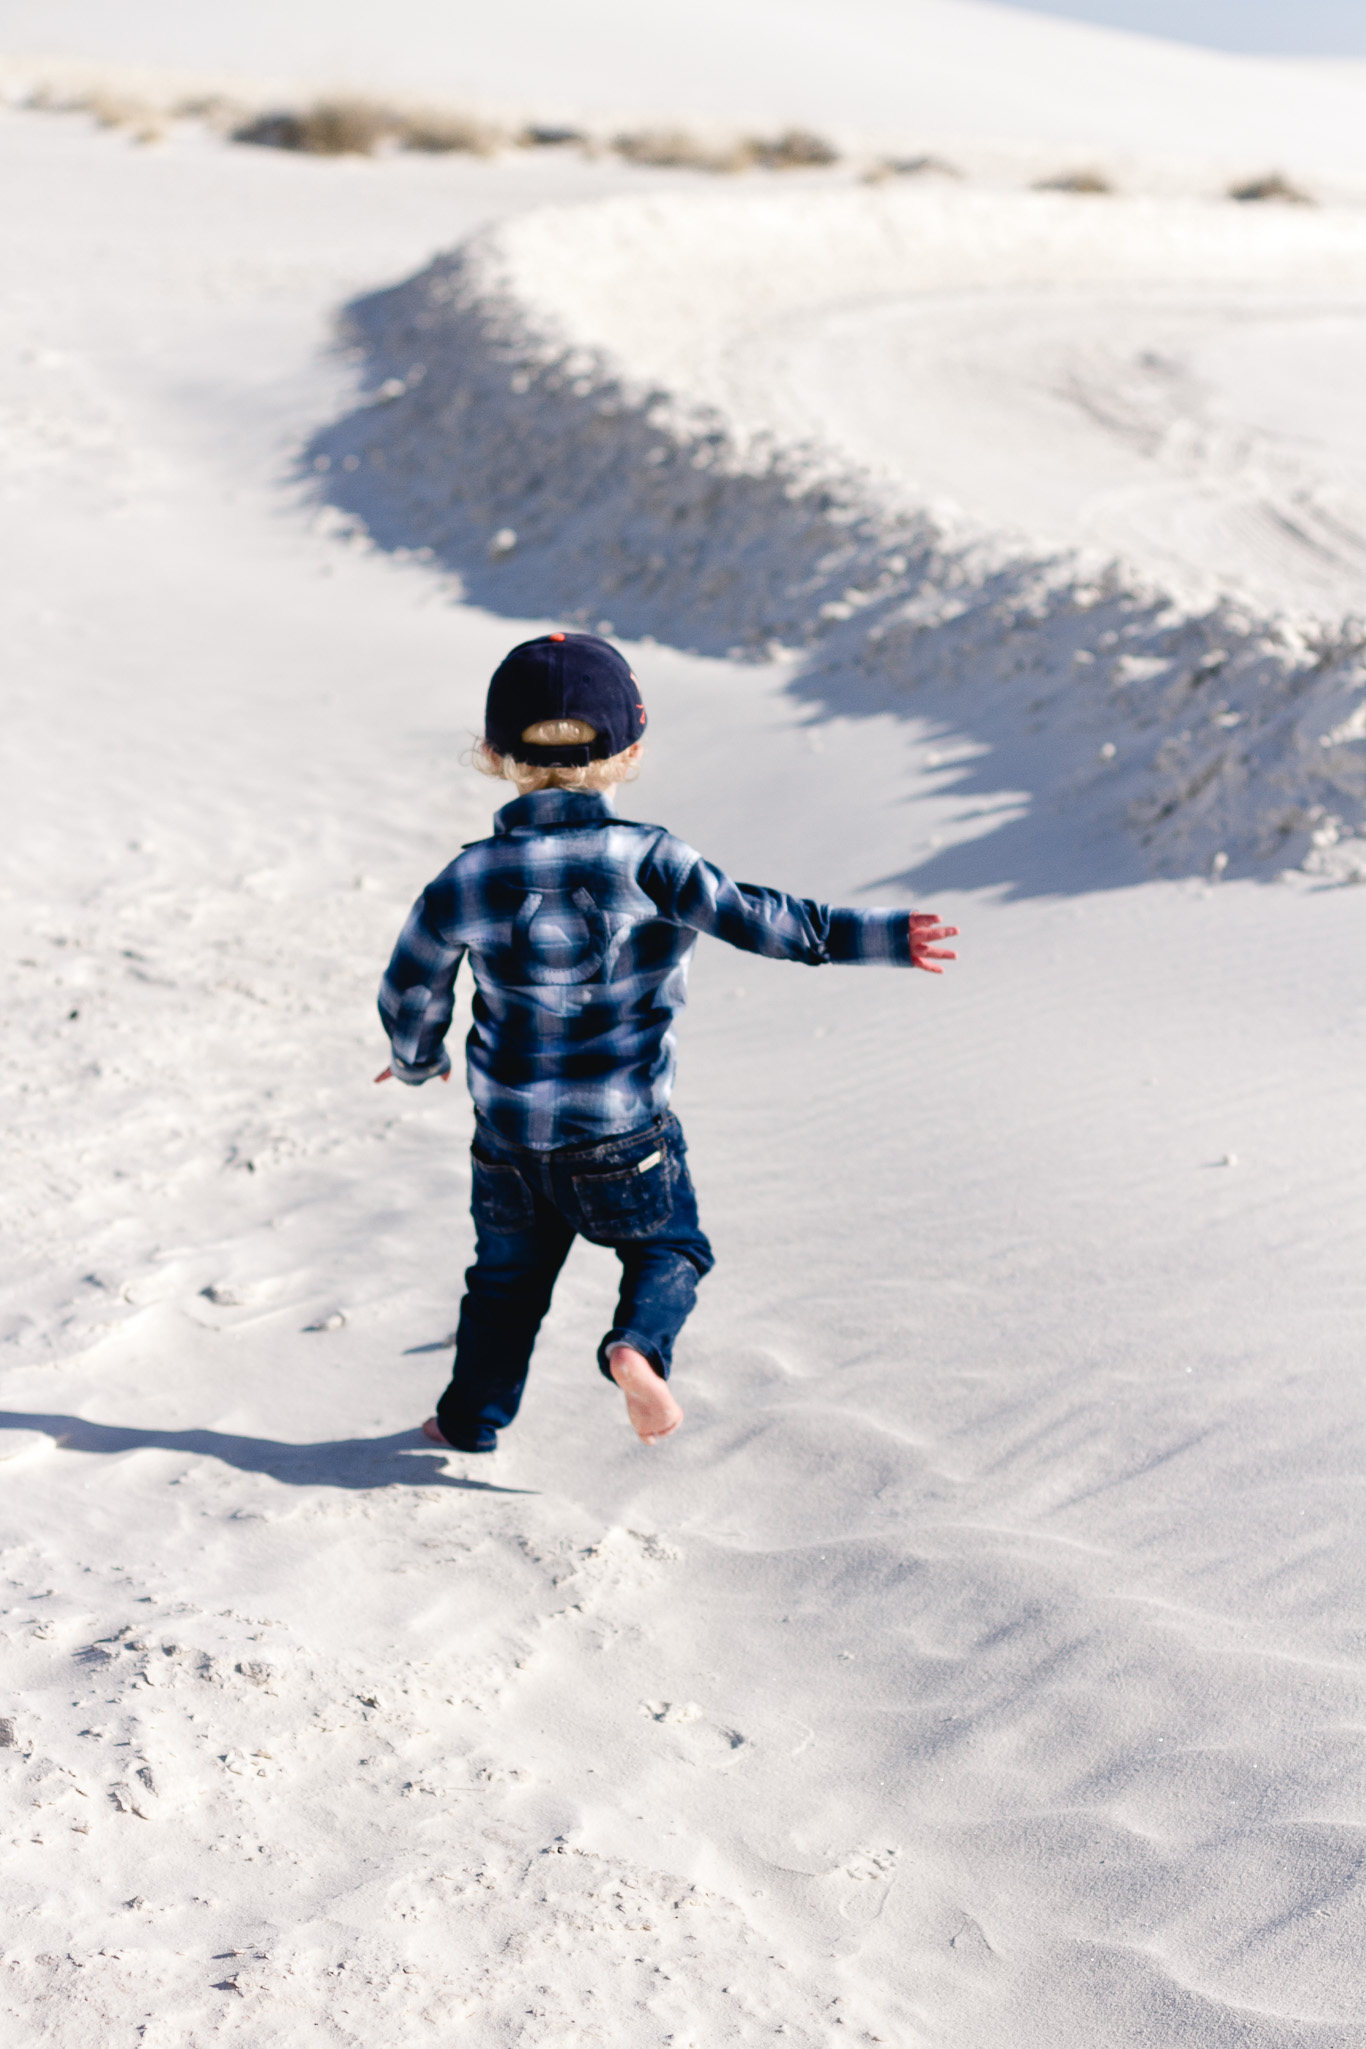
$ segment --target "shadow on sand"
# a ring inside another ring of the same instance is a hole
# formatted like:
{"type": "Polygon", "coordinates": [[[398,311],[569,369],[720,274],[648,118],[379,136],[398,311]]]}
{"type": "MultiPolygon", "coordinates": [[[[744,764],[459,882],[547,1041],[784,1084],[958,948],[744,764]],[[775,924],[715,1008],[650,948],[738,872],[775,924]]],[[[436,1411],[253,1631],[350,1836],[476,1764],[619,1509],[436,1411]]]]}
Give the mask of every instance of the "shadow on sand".
{"type": "Polygon", "coordinates": [[[350,337],[363,348],[365,401],[314,434],[295,472],[308,497],[357,524],[372,545],[454,577],[461,600],[510,618],[574,621],[628,641],[652,640],[714,659],[745,654],[749,666],[775,641],[805,652],[787,687],[811,724],[889,716],[914,723],[928,750],[948,741],[960,759],[934,776],[942,841],[889,881],[908,892],[998,890],[1011,897],[1063,896],[1135,884],[1148,870],[1122,820],[1137,782],[1131,751],[1101,770],[1097,753],[1109,734],[1105,694],[1078,689],[1076,655],[1098,636],[1156,630],[1165,600],[1138,603],[1123,589],[1080,612],[1060,588],[1039,614],[1042,561],[1014,557],[967,580],[916,514],[902,537],[818,484],[798,487],[780,461],[754,472],[698,470],[649,420],[649,407],[614,387],[580,398],[550,378],[531,414],[508,415],[508,363],[472,314],[450,321],[445,354],[401,404],[376,398],[433,339],[394,339],[393,309],[408,297],[421,310],[425,279],[356,300],[347,310],[350,337]],[[956,585],[943,623],[913,633],[896,622],[910,595],[926,577],[956,585]],[[456,394],[459,434],[436,401],[456,394]],[[848,585],[869,586],[849,618],[848,585]]]}
{"type": "Polygon", "coordinates": [[[244,1472],[261,1474],[286,1486],[330,1487],[360,1491],[391,1487],[436,1487],[503,1494],[530,1494],[536,1490],[506,1487],[442,1471],[445,1454],[433,1449],[418,1431],[409,1430],[381,1437],[344,1439],[300,1444],[228,1434],[206,1429],[170,1431],[104,1424],[69,1415],[0,1411],[0,1430],[26,1430],[48,1435],[58,1449],[108,1457],[146,1448],[199,1457],[210,1457],[244,1472]]]}
{"type": "Polygon", "coordinates": [[[358,368],[358,403],[314,434],[293,472],[334,532],[431,565],[467,603],[523,621],[540,617],[715,657],[765,658],[779,646],[802,657],[788,687],[810,722],[889,715],[914,725],[937,830],[927,843],[924,810],[908,815],[906,861],[890,881],[907,892],[993,890],[1009,897],[1070,896],[1131,886],[1151,874],[1269,880],[1319,847],[1317,822],[1359,803],[1356,741],[1330,739],[1355,701],[1365,634],[1351,621],[1279,637],[1271,620],[1230,593],[1181,602],[1135,569],[1016,537],[988,538],[903,498],[834,450],[737,439],[719,416],[671,408],[666,392],[635,388],[610,362],[528,328],[478,245],[440,255],[416,277],[350,302],[341,326],[358,368]]]}

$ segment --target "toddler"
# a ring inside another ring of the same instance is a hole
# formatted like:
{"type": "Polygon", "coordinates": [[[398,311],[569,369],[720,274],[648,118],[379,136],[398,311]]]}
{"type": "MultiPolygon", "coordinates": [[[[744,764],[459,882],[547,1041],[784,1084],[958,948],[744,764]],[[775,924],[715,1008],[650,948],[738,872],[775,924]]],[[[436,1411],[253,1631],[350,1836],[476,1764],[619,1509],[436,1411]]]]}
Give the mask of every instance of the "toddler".
{"type": "Polygon", "coordinates": [[[733,881],[662,827],[618,819],[608,793],[638,765],[647,718],[637,682],[621,652],[591,634],[551,633],[514,648],[492,677],[478,765],[515,783],[520,795],[496,814],[492,837],[469,844],[421,894],[406,923],[380,989],[380,1013],[392,1047],[390,1075],[412,1085],[449,1077],[448,1031],[457,969],[468,953],[476,989],[465,1056],[476,1121],[471,1172],[476,1249],[459,1315],[452,1379],[423,1430],[429,1440],[469,1454],[491,1451],[520,1404],[532,1350],[557,1277],[576,1234],[614,1250],[623,1271],[615,1321],[598,1346],[599,1370],[623,1390],[633,1428],[648,1446],[677,1429],[683,1414],[668,1385],[674,1344],[714,1258],[699,1222],[682,1131],[668,1108],[675,1070],[674,1020],[699,932],[747,951],[813,965],[845,963],[911,966],[941,974],[942,941],[957,934],[930,914],[833,908],[733,881]]]}

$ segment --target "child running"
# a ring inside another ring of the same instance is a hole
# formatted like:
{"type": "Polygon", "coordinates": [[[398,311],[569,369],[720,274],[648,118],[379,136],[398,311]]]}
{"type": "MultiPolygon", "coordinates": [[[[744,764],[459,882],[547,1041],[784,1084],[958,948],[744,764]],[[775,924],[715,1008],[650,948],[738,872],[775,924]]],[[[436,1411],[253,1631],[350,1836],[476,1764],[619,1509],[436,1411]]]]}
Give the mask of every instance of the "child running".
{"type": "Polygon", "coordinates": [[[681,1127],[668,1108],[675,1072],[674,1020],[699,932],[746,951],[808,964],[885,964],[942,973],[942,941],[957,935],[932,914],[834,908],[733,881],[662,827],[618,819],[608,793],[636,770],[647,720],[638,684],[621,652],[594,635],[555,632],[516,646],[493,674],[477,765],[514,783],[520,795],[496,813],[493,837],[468,844],[414,904],[382,983],[379,1005],[393,1057],[376,1081],[449,1079],[448,1032],[457,970],[468,953],[475,983],[466,1070],[476,1116],[471,1185],[477,1247],[460,1310],[452,1378],[423,1430],[428,1440],[468,1454],[491,1451],[519,1408],[536,1337],[575,1235],[613,1249],[623,1270],[616,1319],[597,1349],[599,1370],[623,1390],[631,1423],[647,1446],[677,1430],[684,1414],[668,1387],[674,1345],[714,1256],[700,1226],[681,1127]]]}

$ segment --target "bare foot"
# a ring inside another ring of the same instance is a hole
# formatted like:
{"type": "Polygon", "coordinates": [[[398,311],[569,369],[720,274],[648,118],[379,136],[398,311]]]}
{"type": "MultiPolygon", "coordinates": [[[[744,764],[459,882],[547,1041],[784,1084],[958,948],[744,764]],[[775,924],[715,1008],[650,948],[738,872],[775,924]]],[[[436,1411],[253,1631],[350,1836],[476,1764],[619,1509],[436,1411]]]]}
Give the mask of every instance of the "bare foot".
{"type": "Polygon", "coordinates": [[[646,1358],[628,1345],[613,1346],[609,1356],[609,1366],[612,1377],[624,1392],[630,1421],[643,1443],[651,1446],[677,1429],[683,1420],[683,1412],[664,1381],[654,1370],[646,1358]]]}
{"type": "Polygon", "coordinates": [[[453,1449],[443,1435],[436,1417],[432,1416],[425,1420],[421,1428],[423,1436],[433,1443],[448,1449],[453,1449]]]}

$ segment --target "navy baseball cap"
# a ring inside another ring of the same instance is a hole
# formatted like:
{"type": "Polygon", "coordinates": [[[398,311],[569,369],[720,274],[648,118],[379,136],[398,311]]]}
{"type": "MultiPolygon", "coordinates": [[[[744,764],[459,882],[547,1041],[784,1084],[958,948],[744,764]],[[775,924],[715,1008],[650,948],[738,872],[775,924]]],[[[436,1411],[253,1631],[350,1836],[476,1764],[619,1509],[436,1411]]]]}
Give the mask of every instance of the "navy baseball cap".
{"type": "Polygon", "coordinates": [[[639,687],[623,655],[606,641],[590,634],[555,632],[516,646],[494,672],[487,696],[485,742],[497,753],[534,766],[582,766],[620,754],[642,737],[647,721],[639,687]],[[577,720],[592,729],[592,739],[548,744],[527,737],[545,721],[577,720]]]}

